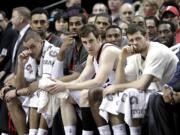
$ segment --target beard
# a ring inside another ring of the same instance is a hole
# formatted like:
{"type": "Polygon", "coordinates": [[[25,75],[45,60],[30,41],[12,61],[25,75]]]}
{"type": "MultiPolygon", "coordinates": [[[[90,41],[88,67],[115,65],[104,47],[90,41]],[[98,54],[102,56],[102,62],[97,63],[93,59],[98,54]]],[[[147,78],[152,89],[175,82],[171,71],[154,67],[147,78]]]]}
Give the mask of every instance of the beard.
{"type": "Polygon", "coordinates": [[[167,46],[168,47],[170,47],[174,45],[174,37],[172,37],[166,40],[159,39],[158,41],[163,44],[167,46]]]}

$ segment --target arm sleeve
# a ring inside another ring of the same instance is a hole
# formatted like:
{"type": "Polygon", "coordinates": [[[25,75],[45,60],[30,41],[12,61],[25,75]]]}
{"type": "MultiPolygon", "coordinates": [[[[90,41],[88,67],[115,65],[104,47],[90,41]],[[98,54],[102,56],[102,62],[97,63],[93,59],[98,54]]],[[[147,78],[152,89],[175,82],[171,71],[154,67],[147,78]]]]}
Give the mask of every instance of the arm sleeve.
{"type": "Polygon", "coordinates": [[[166,67],[167,60],[166,59],[168,58],[164,57],[163,59],[161,55],[154,55],[148,58],[150,59],[146,60],[147,62],[145,65],[145,67],[143,73],[144,74],[148,74],[153,76],[156,77],[156,78],[161,80],[163,76],[164,72],[165,71],[161,69],[166,69],[163,67],[166,67]]]}

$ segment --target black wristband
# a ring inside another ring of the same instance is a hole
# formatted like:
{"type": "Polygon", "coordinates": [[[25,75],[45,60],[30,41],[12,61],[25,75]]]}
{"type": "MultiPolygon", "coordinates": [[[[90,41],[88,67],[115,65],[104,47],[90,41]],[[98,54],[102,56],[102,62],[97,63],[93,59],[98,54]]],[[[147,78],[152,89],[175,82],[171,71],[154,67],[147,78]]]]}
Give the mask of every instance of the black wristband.
{"type": "Polygon", "coordinates": [[[15,93],[16,97],[17,97],[21,96],[17,93],[18,90],[16,88],[15,93]]]}

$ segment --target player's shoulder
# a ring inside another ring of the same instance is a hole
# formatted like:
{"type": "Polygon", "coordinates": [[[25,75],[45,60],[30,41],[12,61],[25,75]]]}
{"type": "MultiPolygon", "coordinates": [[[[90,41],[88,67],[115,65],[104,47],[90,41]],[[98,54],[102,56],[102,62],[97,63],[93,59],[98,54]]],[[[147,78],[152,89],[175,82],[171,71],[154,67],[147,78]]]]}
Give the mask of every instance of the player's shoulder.
{"type": "Polygon", "coordinates": [[[105,43],[103,47],[103,52],[106,53],[110,54],[109,53],[111,54],[112,53],[118,53],[118,55],[121,51],[121,49],[117,46],[113,44],[109,43],[105,43]]]}
{"type": "Polygon", "coordinates": [[[47,41],[46,42],[46,48],[47,46],[46,52],[46,56],[47,54],[51,57],[56,57],[60,49],[60,48],[55,46],[47,41]]]}

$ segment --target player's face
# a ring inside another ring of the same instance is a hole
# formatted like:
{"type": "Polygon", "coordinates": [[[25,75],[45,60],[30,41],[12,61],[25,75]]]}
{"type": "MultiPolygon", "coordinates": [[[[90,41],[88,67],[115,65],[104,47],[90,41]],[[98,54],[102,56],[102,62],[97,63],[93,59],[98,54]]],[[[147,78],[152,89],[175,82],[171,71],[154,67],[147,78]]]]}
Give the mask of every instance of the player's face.
{"type": "Polygon", "coordinates": [[[44,14],[34,14],[31,18],[31,27],[33,30],[38,32],[39,34],[40,32],[40,35],[46,32],[49,26],[48,19],[46,15],[44,14]]]}
{"type": "Polygon", "coordinates": [[[174,41],[174,35],[172,31],[171,32],[171,28],[170,24],[160,24],[158,27],[158,41],[163,44],[169,47],[171,47],[173,45],[174,41]]]}
{"type": "Polygon", "coordinates": [[[97,53],[100,46],[100,42],[99,38],[96,38],[93,33],[91,33],[86,37],[82,37],[81,39],[82,43],[89,54],[90,55],[91,55],[95,56],[97,53]]]}
{"type": "Polygon", "coordinates": [[[28,50],[31,57],[37,59],[39,59],[41,55],[42,50],[43,42],[42,40],[36,41],[34,39],[30,39],[26,42],[23,42],[23,46],[24,50],[28,50]]]}
{"type": "Polygon", "coordinates": [[[100,16],[96,18],[95,24],[98,29],[99,29],[100,33],[104,33],[106,30],[109,25],[110,27],[110,23],[107,17],[100,16]]]}
{"type": "Polygon", "coordinates": [[[134,51],[137,53],[142,53],[144,50],[145,52],[145,50],[147,47],[147,40],[145,36],[143,35],[141,35],[143,34],[139,31],[135,33],[130,35],[131,34],[126,35],[128,36],[129,45],[131,46],[135,46],[136,50],[134,51]]]}
{"type": "Polygon", "coordinates": [[[121,31],[117,28],[110,28],[112,29],[108,29],[106,32],[106,42],[112,43],[116,45],[120,46],[121,41],[122,37],[121,31]]]}
{"type": "Polygon", "coordinates": [[[70,17],[69,20],[69,31],[73,34],[77,34],[78,33],[80,28],[83,26],[82,17],[78,16],[72,16],[74,17],[70,17]]]}

